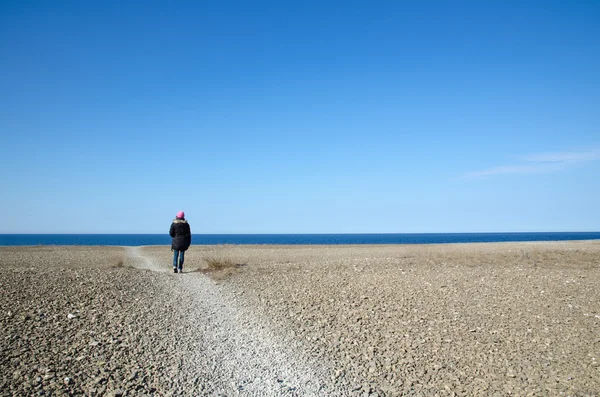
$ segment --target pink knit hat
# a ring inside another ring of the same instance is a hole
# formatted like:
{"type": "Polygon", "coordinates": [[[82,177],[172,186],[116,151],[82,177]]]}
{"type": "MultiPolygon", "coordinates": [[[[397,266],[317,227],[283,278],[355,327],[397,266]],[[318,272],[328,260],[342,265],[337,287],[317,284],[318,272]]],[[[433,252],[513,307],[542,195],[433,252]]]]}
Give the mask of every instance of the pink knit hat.
{"type": "Polygon", "coordinates": [[[185,217],[185,215],[183,211],[179,211],[176,216],[176,218],[180,219],[184,219],[185,217]]]}

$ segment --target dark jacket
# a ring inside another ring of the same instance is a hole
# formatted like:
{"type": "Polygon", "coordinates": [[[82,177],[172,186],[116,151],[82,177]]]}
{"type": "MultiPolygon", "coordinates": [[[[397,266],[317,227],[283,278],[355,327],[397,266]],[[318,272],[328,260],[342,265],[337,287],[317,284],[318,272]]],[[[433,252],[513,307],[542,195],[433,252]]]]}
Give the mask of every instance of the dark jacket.
{"type": "Polygon", "coordinates": [[[177,250],[184,251],[188,249],[191,243],[191,233],[190,226],[185,219],[175,219],[171,225],[169,233],[172,238],[172,249],[177,250]]]}

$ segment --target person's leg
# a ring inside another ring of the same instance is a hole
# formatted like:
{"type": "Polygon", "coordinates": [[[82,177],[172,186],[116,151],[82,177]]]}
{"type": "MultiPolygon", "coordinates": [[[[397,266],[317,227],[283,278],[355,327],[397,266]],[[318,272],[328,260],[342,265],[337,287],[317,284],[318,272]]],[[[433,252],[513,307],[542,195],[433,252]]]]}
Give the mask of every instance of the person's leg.
{"type": "Polygon", "coordinates": [[[183,250],[180,251],[179,266],[179,272],[182,272],[184,261],[184,255],[185,251],[183,250]]]}
{"type": "Polygon", "coordinates": [[[177,271],[177,267],[179,252],[178,250],[174,250],[173,263],[173,267],[175,274],[177,271]]]}

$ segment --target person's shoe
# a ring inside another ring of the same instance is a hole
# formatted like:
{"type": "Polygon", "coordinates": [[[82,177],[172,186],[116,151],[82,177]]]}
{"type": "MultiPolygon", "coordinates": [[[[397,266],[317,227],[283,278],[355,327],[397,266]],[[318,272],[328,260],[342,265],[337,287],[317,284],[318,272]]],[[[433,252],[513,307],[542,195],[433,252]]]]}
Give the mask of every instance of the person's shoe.
{"type": "Polygon", "coordinates": [[[182,267],[179,268],[179,273],[182,273],[183,271],[182,267]]]}
{"type": "Polygon", "coordinates": [[[175,273],[179,272],[177,270],[177,268],[173,268],[173,272],[175,273]]]}

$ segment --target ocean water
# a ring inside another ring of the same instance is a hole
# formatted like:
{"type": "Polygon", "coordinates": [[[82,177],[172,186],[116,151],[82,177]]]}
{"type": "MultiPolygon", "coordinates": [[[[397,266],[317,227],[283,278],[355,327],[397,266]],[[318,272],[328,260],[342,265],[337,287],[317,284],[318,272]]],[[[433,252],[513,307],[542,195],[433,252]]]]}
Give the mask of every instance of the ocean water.
{"type": "MultiPolygon", "coordinates": [[[[193,234],[192,244],[201,245],[236,244],[271,244],[296,245],[333,244],[337,245],[352,244],[421,244],[503,242],[534,241],[592,240],[600,239],[600,232],[531,232],[527,233],[435,233],[413,234],[193,234]]],[[[0,246],[36,245],[106,245],[129,246],[158,245],[170,245],[172,239],[166,234],[0,234],[0,246]]]]}

